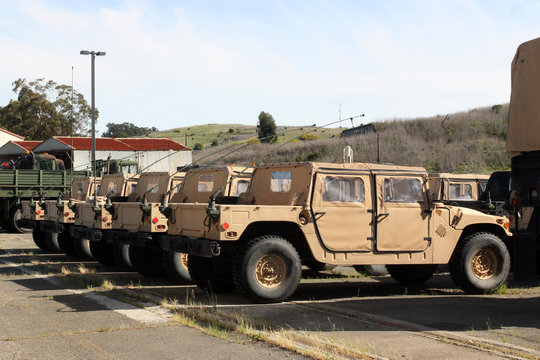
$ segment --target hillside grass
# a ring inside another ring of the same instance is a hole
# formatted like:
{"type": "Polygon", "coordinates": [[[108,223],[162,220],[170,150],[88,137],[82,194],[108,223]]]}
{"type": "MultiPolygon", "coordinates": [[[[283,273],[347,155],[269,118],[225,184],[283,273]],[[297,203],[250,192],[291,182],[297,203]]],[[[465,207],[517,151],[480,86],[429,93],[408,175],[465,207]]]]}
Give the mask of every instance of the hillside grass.
{"type": "Polygon", "coordinates": [[[510,160],[506,153],[506,134],[508,119],[508,104],[482,108],[447,115],[439,115],[427,118],[407,119],[397,119],[373,123],[378,133],[340,138],[342,129],[337,128],[297,127],[278,127],[278,141],[273,144],[262,144],[255,140],[257,136],[255,126],[212,124],[180,128],[154,134],[160,137],[167,136],[181,143],[185,144],[185,134],[189,135],[187,146],[193,147],[196,142],[203,144],[204,149],[193,153],[194,162],[202,164],[242,164],[271,162],[314,161],[341,162],[343,148],[348,145],[354,149],[354,162],[377,162],[377,135],[379,139],[379,152],[380,162],[393,164],[425,167],[429,172],[490,173],[497,170],[506,170],[510,168],[510,160]]]}
{"type": "MultiPolygon", "coordinates": [[[[240,144],[257,138],[256,126],[233,124],[206,124],[179,128],[153,133],[151,137],[168,137],[191,148],[193,148],[197,143],[201,144],[204,148],[235,144],[240,144]],[[218,145],[212,145],[213,142],[218,145]]],[[[276,130],[278,137],[278,142],[287,142],[299,137],[306,133],[314,134],[318,139],[327,139],[340,136],[341,130],[332,128],[326,129],[321,129],[311,126],[306,127],[288,126],[278,126],[276,130]]]]}

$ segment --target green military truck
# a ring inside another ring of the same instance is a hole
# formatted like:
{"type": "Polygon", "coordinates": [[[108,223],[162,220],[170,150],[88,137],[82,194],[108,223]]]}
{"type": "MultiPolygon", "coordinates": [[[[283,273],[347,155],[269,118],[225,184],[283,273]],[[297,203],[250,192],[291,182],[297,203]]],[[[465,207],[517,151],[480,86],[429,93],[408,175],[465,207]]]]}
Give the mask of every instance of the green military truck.
{"type": "Polygon", "coordinates": [[[65,170],[63,161],[49,154],[35,154],[31,152],[15,161],[5,165],[0,171],[0,218],[5,229],[15,232],[22,232],[21,227],[16,223],[21,217],[20,204],[22,200],[41,199],[42,201],[48,199],[55,199],[70,188],[73,178],[77,177],[88,176],[90,172],[82,171],[75,171],[65,170]]]}

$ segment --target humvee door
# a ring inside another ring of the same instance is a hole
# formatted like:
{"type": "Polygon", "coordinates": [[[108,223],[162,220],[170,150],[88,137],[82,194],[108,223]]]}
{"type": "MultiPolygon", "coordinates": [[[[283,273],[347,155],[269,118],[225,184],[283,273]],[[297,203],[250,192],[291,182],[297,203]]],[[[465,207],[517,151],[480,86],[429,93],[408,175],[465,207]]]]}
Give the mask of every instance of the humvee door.
{"type": "Polygon", "coordinates": [[[429,234],[429,221],[428,206],[423,189],[424,180],[422,176],[377,175],[376,179],[377,187],[377,206],[376,233],[375,243],[377,251],[423,251],[429,246],[428,238],[429,234]]]}
{"type": "Polygon", "coordinates": [[[367,210],[372,209],[370,176],[366,174],[362,175],[343,175],[318,173],[315,178],[315,185],[312,203],[313,218],[321,241],[329,249],[335,251],[372,251],[372,213],[367,210]]]}

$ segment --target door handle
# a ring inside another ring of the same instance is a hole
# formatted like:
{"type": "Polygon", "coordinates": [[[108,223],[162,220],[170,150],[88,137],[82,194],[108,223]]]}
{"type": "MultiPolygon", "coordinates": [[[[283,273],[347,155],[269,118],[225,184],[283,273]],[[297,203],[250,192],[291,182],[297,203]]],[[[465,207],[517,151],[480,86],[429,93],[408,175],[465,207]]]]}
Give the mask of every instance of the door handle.
{"type": "Polygon", "coordinates": [[[376,218],[376,222],[379,222],[384,219],[390,215],[390,213],[380,213],[382,214],[377,214],[376,218]]]}
{"type": "Polygon", "coordinates": [[[319,219],[327,213],[325,212],[315,212],[314,215],[314,220],[318,220],[319,219]]]}

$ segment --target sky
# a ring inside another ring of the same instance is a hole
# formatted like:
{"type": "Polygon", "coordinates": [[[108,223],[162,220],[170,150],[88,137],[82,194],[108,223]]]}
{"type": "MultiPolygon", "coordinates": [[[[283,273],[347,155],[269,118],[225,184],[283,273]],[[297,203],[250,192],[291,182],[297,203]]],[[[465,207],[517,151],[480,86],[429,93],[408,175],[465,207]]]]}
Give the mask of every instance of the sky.
{"type": "Polygon", "coordinates": [[[75,88],[91,103],[91,58],[80,54],[81,50],[105,51],[107,56],[95,58],[96,107],[101,111],[96,127],[98,133],[105,131],[107,123],[130,122],[138,126],[155,127],[161,130],[214,123],[255,125],[261,110],[272,114],[278,125],[326,125],[342,118],[366,114],[355,120],[354,126],[369,122],[440,115],[508,102],[510,95],[510,63],[519,44],[540,36],[540,2],[524,0],[395,0],[215,1],[122,1],[0,0],[0,107],[17,97],[12,91],[12,82],[20,77],[30,80],[42,78],[71,86],[72,80],[75,88]]]}

